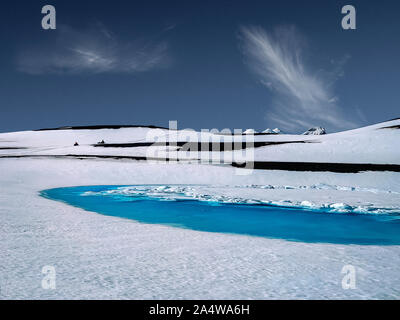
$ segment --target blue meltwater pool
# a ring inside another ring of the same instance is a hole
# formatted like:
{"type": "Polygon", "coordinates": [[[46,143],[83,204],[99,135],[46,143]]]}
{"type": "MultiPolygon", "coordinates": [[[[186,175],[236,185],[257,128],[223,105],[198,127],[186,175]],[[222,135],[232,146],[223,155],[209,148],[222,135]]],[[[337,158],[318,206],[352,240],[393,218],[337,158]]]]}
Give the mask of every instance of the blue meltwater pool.
{"type": "Polygon", "coordinates": [[[165,199],[140,193],[132,194],[122,194],[116,191],[122,186],[80,186],[45,190],[41,192],[41,196],[54,200],[61,201],[73,206],[105,215],[130,219],[141,223],[158,224],[201,231],[236,234],[314,243],[356,244],[365,245],[400,245],[400,221],[397,214],[373,214],[335,213],[312,210],[262,205],[224,203],[191,199],[165,199]]]}

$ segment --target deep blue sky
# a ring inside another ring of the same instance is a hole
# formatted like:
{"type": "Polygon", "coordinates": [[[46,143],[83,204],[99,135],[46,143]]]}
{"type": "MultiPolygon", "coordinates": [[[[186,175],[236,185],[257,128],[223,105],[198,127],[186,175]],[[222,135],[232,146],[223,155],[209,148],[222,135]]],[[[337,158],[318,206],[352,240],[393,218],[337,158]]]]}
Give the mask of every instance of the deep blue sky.
{"type": "MultiPolygon", "coordinates": [[[[0,132],[72,125],[117,124],[148,124],[168,126],[168,120],[178,120],[179,128],[254,128],[258,130],[281,125],[266,116],[276,101],[277,93],[265,86],[249,66],[243,48],[241,26],[259,26],[268,33],[280,26],[293,26],[305,40],[302,59],[310,74],[330,73],[338,66],[331,61],[346,61],[341,67],[343,72],[331,88],[346,119],[360,125],[364,125],[399,117],[400,79],[400,3],[396,1],[268,1],[221,1],[148,1],[30,1],[5,1],[1,7],[0,96],[0,132]],[[70,50],[76,43],[75,37],[79,38],[77,46],[88,46],[104,51],[109,33],[117,42],[109,47],[117,61],[110,70],[103,71],[74,65],[73,56],[63,56],[64,42],[70,50]],[[357,9],[357,30],[342,30],[341,25],[341,6],[352,3],[357,9]],[[57,12],[57,30],[43,30],[41,26],[41,7],[46,4],[54,5],[57,12]],[[126,72],[125,67],[140,50],[137,69],[126,72]],[[53,65],[47,65],[46,54],[51,57],[53,65]],[[58,66],[59,55],[64,59],[58,66]]],[[[335,130],[335,126],[327,124],[329,131],[335,130]]],[[[292,131],[306,130],[300,126],[292,131]]]]}

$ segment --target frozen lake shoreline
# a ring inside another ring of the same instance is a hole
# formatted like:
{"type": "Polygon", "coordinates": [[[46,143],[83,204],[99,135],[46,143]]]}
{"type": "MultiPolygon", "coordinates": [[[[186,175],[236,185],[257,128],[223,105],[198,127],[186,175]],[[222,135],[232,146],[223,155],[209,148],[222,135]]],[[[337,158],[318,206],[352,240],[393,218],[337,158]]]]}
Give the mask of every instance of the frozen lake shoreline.
{"type": "MultiPolygon", "coordinates": [[[[296,185],[296,181],[306,185],[324,182],[330,185],[344,184],[346,175],[330,173],[322,175],[307,173],[267,171],[245,176],[233,175],[233,168],[173,164],[161,167],[144,163],[96,160],[52,160],[28,159],[10,160],[2,159],[0,163],[0,188],[1,298],[22,299],[101,298],[110,299],[123,298],[136,299],[314,299],[364,298],[395,299],[400,297],[400,277],[397,272],[400,261],[400,246],[367,246],[296,243],[279,240],[177,229],[165,226],[142,224],[123,219],[103,216],[39,197],[38,191],[49,188],[82,185],[117,184],[189,184],[236,185],[296,185]],[[355,265],[357,272],[357,289],[344,291],[341,286],[343,265],[355,265]],[[57,274],[57,289],[45,290],[41,288],[42,268],[45,264],[55,266],[57,274]]],[[[372,185],[381,190],[398,187],[399,173],[359,173],[348,176],[349,181],[366,188],[372,185]]],[[[268,198],[282,197],[282,193],[289,199],[321,199],[321,194],[335,202],[335,191],[279,189],[272,190],[246,188],[248,193],[268,194],[268,198]]],[[[368,192],[368,201],[391,201],[396,204],[397,196],[368,192]]],[[[360,201],[360,193],[336,189],[341,199],[348,194],[348,200],[360,201]]]]}

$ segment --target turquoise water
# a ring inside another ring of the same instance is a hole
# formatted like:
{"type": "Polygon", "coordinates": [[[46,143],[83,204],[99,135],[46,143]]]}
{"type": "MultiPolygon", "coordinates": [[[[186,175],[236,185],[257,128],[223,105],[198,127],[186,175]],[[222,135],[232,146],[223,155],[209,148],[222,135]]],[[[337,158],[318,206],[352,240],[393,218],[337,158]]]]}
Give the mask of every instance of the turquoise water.
{"type": "Polygon", "coordinates": [[[70,205],[102,214],[130,219],[143,223],[158,224],[201,231],[238,234],[314,243],[322,243],[376,245],[400,245],[400,219],[393,219],[393,215],[354,214],[350,213],[345,214],[314,211],[305,209],[280,207],[263,205],[231,204],[193,200],[181,200],[167,201],[142,195],[132,197],[117,195],[94,195],[82,194],[89,191],[96,192],[114,190],[122,186],[82,186],[76,187],[51,189],[42,191],[41,195],[47,198],[64,202],[70,205]]]}

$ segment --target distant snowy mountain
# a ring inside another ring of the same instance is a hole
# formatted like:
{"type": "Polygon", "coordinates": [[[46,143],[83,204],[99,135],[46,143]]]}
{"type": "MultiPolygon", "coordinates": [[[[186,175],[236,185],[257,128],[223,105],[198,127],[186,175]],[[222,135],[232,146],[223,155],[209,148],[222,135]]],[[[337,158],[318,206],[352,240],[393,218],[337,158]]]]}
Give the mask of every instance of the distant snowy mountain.
{"type": "Polygon", "coordinates": [[[253,129],[248,129],[244,131],[244,134],[254,134],[258,132],[253,129]]]}
{"type": "Polygon", "coordinates": [[[271,131],[273,131],[273,133],[277,134],[281,133],[281,130],[279,128],[275,128],[271,131]]]}
{"type": "Polygon", "coordinates": [[[322,127],[313,127],[307,130],[307,131],[302,134],[304,135],[322,135],[326,134],[326,129],[322,127]]]}
{"type": "Polygon", "coordinates": [[[271,134],[277,134],[281,133],[281,130],[278,128],[272,129],[268,128],[263,131],[262,132],[262,133],[271,134]]]}

